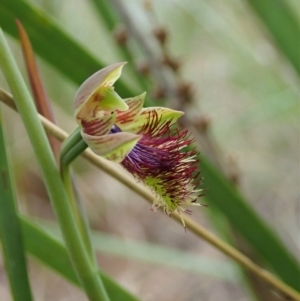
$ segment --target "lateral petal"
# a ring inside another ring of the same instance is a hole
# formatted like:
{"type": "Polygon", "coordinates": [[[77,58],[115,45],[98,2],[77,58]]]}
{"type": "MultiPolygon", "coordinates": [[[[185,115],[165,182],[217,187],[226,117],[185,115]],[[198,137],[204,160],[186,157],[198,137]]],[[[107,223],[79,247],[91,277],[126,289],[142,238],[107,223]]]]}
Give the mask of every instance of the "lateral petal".
{"type": "MultiPolygon", "coordinates": [[[[180,111],[173,110],[168,108],[160,107],[150,107],[146,108],[142,108],[140,115],[137,117],[135,121],[126,125],[126,131],[129,132],[133,133],[137,133],[142,129],[144,125],[150,122],[151,124],[151,118],[155,118],[157,122],[156,127],[157,125],[157,127],[166,122],[171,121],[174,123],[178,120],[177,119],[184,115],[184,112],[180,111]]],[[[121,125],[121,129],[123,130],[123,128],[121,125]]]]}
{"type": "Polygon", "coordinates": [[[87,143],[94,153],[114,162],[119,163],[127,156],[134,147],[138,141],[143,136],[129,133],[123,133],[123,132],[101,136],[93,136],[86,134],[82,131],[82,136],[85,142],[87,143]]]}
{"type": "Polygon", "coordinates": [[[131,127],[131,123],[135,122],[135,121],[139,116],[143,106],[146,93],[146,92],[143,93],[135,97],[124,99],[129,108],[125,111],[121,111],[117,110],[116,124],[124,131],[127,131],[128,126],[129,128],[131,127]]]}

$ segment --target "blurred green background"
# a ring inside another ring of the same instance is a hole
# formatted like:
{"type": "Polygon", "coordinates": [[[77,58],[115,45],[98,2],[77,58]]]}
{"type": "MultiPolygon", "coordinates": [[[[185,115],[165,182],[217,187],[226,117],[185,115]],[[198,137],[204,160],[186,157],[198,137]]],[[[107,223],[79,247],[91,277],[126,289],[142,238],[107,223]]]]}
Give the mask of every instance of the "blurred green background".
{"type": "MultiPolygon", "coordinates": [[[[204,118],[210,120],[209,137],[214,143],[219,158],[238,182],[239,189],[251,205],[279,236],[290,251],[299,259],[300,239],[300,210],[299,195],[300,174],[299,153],[300,140],[299,125],[299,75],[276,42],[263,21],[253,8],[254,1],[223,0],[219,1],[173,0],[163,1],[151,0],[156,23],[168,30],[167,50],[182,62],[180,77],[193,85],[194,101],[184,107],[187,119],[192,121],[204,118]]],[[[257,286],[251,291],[234,264],[217,250],[200,240],[162,214],[151,212],[148,204],[122,185],[79,158],[75,164],[78,186],[85,203],[92,227],[100,232],[102,243],[99,247],[99,265],[127,289],[146,301],[196,300],[221,301],[266,300],[261,294],[266,288],[257,286]]],[[[54,218],[25,129],[16,113],[4,108],[5,121],[11,160],[13,164],[20,209],[22,213],[42,223],[48,230],[55,231],[55,226],[41,219],[53,220],[54,218]]],[[[96,58],[108,65],[123,60],[113,35],[99,17],[93,1],[33,1],[28,1],[48,15],[96,58]]],[[[78,86],[56,70],[42,59],[38,57],[38,64],[59,125],[69,132],[75,127],[72,109],[74,95],[78,86]]],[[[30,275],[37,300],[87,300],[80,291],[30,257],[30,275]]],[[[131,0],[124,3],[135,25],[147,41],[153,29],[143,1],[131,0]]],[[[216,231],[208,209],[193,210],[192,218],[212,231],[216,231]]],[[[126,67],[121,79],[136,93],[144,92],[130,69],[126,67]]],[[[19,42],[9,37],[10,44],[25,78],[26,74],[19,42]]],[[[10,300],[3,264],[1,265],[0,278],[0,300],[10,300]]],[[[136,41],[132,41],[131,46],[136,64],[143,62],[145,58],[136,41]]],[[[283,1],[295,15],[299,26],[300,3],[295,0],[283,1]]],[[[157,84],[153,79],[149,85],[148,98],[152,97],[157,84]]],[[[0,86],[6,88],[6,83],[0,73],[0,86]]],[[[279,24],[286,36],[290,31],[284,32],[284,24],[279,24]]],[[[300,54],[299,39],[296,45],[300,54]]],[[[64,49],[59,49],[65,56],[64,49]]]]}

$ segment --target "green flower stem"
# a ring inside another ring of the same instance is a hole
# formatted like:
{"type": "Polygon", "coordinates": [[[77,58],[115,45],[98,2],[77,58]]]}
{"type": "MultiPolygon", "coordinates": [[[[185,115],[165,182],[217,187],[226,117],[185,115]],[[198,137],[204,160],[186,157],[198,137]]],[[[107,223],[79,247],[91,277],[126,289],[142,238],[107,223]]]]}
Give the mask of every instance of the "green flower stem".
{"type": "Polygon", "coordinates": [[[63,143],[60,154],[60,160],[61,168],[64,166],[70,165],[74,159],[78,157],[88,146],[82,138],[81,134],[81,130],[78,126],[68,137],[63,143]]]}
{"type": "Polygon", "coordinates": [[[91,263],[82,240],[70,205],[69,200],[58,171],[53,154],[31,97],[8,47],[1,29],[0,30],[0,64],[14,97],[17,108],[22,118],[42,173],[48,193],[57,217],[72,264],[90,301],[100,301],[98,300],[108,301],[109,299],[101,279],[91,263]]]}
{"type": "Polygon", "coordinates": [[[71,208],[79,229],[81,237],[85,246],[86,251],[88,254],[91,261],[95,268],[97,266],[96,261],[92,247],[91,241],[89,237],[89,231],[88,222],[86,218],[82,207],[78,203],[76,198],[74,194],[73,183],[71,173],[70,166],[65,166],[63,167],[65,168],[61,169],[61,174],[62,180],[68,196],[71,208]]]}
{"type": "Polygon", "coordinates": [[[63,143],[61,148],[60,157],[60,171],[63,183],[69,198],[70,203],[84,243],[86,250],[89,255],[90,259],[93,263],[95,267],[97,267],[96,258],[94,253],[90,236],[90,230],[88,222],[83,206],[80,201],[80,199],[75,197],[70,165],[72,161],[76,158],[87,148],[87,144],[83,140],[80,132],[81,130],[78,126],[63,143]]]}
{"type": "Polygon", "coordinates": [[[80,135],[80,130],[81,130],[79,126],[78,127],[74,129],[65,141],[64,141],[60,151],[60,160],[61,162],[63,157],[64,158],[67,153],[81,140],[79,136],[78,137],[78,132],[80,135]]]}
{"type": "Polygon", "coordinates": [[[14,301],[31,301],[33,300],[29,282],[22,237],[20,223],[18,217],[17,209],[15,203],[15,198],[11,181],[8,159],[6,152],[4,135],[2,126],[1,111],[0,109],[0,190],[0,236],[2,244],[4,262],[12,295],[14,301]]]}

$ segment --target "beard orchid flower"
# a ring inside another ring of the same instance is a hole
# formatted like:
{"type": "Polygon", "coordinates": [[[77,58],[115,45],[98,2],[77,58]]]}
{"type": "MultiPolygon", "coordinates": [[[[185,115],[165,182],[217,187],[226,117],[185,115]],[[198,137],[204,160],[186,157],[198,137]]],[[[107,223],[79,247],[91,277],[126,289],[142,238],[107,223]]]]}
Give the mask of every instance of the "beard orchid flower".
{"type": "Polygon", "coordinates": [[[192,212],[184,207],[188,205],[201,205],[195,201],[201,196],[201,190],[197,190],[201,181],[200,174],[197,169],[198,162],[196,158],[198,153],[195,149],[186,149],[193,141],[185,130],[179,130],[174,127],[175,121],[185,113],[161,107],[153,107],[143,108],[145,94],[123,100],[114,90],[113,85],[120,75],[125,63],[118,63],[109,66],[95,73],[82,84],[76,94],[74,106],[76,122],[82,127],[81,135],[83,139],[93,152],[109,160],[119,163],[136,178],[151,188],[156,197],[152,207],[153,211],[162,206],[166,214],[170,215],[174,211],[190,213],[192,212]]]}

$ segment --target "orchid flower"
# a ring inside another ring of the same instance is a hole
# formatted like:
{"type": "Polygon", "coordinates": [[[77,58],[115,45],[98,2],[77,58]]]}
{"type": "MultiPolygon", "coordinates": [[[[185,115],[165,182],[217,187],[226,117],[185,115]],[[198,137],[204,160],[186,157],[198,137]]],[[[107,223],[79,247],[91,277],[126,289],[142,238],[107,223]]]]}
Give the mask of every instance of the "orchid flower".
{"type": "Polygon", "coordinates": [[[197,167],[198,163],[196,158],[198,153],[195,149],[189,150],[184,149],[194,141],[189,138],[187,131],[174,128],[175,121],[185,113],[161,107],[153,107],[143,108],[145,94],[123,100],[114,90],[113,85],[120,75],[125,63],[118,63],[109,66],[95,73],[82,84],[76,94],[74,106],[76,120],[82,129],[81,133],[84,140],[94,153],[112,161],[119,163],[136,178],[145,183],[157,195],[151,209],[155,210],[162,206],[165,213],[169,215],[176,210],[180,215],[180,210],[189,214],[192,212],[184,207],[187,205],[201,205],[195,201],[201,194],[201,190],[197,190],[201,180],[197,167]]]}

